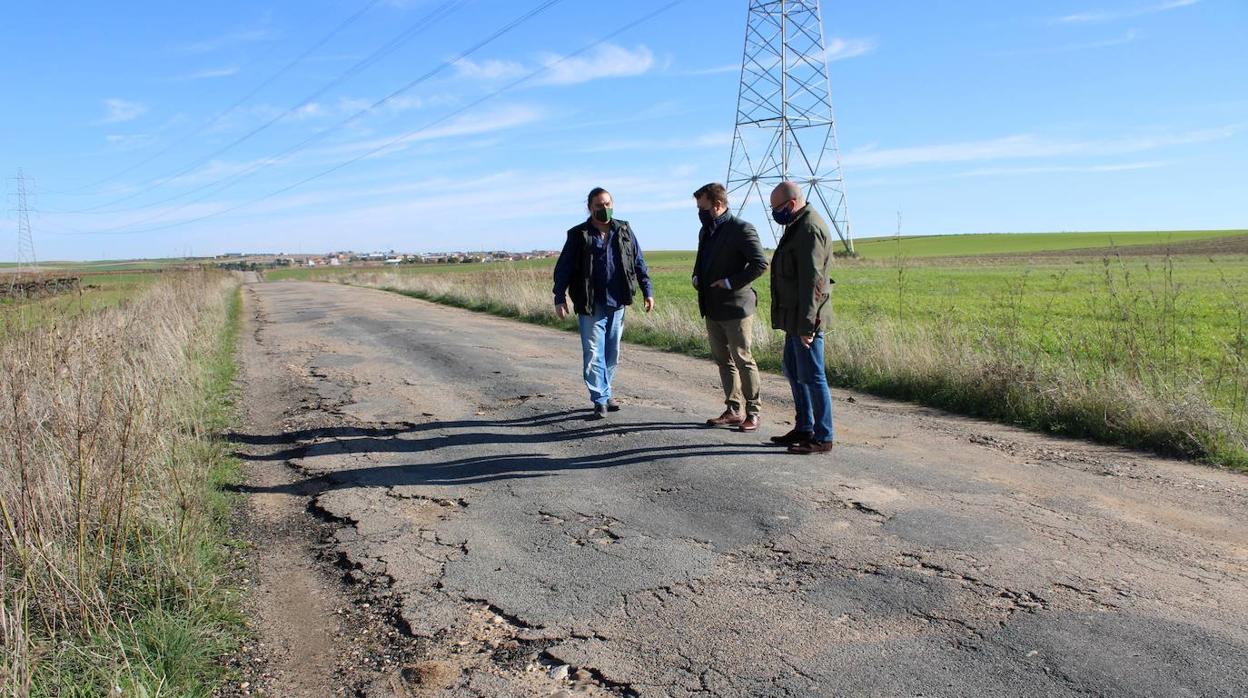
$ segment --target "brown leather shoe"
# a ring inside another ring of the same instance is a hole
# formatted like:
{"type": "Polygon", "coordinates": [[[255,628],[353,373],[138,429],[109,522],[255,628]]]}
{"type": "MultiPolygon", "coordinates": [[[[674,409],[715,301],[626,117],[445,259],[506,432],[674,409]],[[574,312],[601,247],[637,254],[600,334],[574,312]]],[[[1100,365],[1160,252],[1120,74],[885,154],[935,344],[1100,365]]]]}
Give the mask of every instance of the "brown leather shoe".
{"type": "Polygon", "coordinates": [[[737,430],[743,432],[752,432],[758,430],[760,423],[759,416],[755,414],[747,415],[745,419],[738,425],[737,430]]]}
{"type": "Polygon", "coordinates": [[[607,412],[616,412],[621,409],[621,405],[618,401],[613,398],[609,398],[607,402],[607,412]]]}
{"type": "Polygon", "coordinates": [[[806,455],[820,453],[830,453],[833,449],[833,441],[819,441],[809,440],[789,446],[788,451],[790,453],[806,455]]]}
{"type": "Polygon", "coordinates": [[[808,441],[813,437],[813,432],[801,431],[794,429],[781,436],[774,436],[770,437],[770,441],[775,444],[788,446],[808,441]]]}
{"type": "Polygon", "coordinates": [[[741,413],[730,410],[726,410],[718,417],[706,420],[706,424],[712,426],[735,426],[741,424],[744,420],[741,413]]]}

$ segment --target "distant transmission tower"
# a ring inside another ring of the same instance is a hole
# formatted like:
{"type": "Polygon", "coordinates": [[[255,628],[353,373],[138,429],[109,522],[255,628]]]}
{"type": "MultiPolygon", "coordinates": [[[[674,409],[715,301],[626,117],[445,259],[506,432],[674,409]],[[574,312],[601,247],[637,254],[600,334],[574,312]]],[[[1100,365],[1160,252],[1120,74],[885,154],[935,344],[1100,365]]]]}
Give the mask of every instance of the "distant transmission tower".
{"type": "Polygon", "coordinates": [[[727,180],[728,191],[737,195],[738,212],[743,211],[752,198],[762,203],[765,217],[775,238],[778,229],[770,217],[769,195],[776,184],[787,179],[802,185],[808,201],[822,207],[821,213],[832,226],[848,253],[853,250],[844,180],[837,145],[819,0],[751,0],[749,5],[739,91],[735,132],[727,180]]]}
{"type": "Polygon", "coordinates": [[[38,267],[34,249],[33,238],[29,216],[29,206],[26,179],[23,172],[20,168],[16,177],[12,179],[16,188],[15,196],[16,200],[17,236],[16,263],[15,273],[11,283],[16,284],[21,278],[24,273],[37,271],[38,267]]]}

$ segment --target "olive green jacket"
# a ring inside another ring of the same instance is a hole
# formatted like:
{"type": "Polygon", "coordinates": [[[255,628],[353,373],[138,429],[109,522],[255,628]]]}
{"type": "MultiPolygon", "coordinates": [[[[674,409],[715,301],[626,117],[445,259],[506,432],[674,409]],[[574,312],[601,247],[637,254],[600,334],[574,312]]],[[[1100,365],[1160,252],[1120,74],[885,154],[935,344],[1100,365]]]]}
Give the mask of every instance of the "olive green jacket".
{"type": "Polygon", "coordinates": [[[819,329],[825,329],[832,323],[830,297],[832,281],[827,275],[832,258],[832,245],[827,223],[807,204],[786,227],[773,255],[770,267],[772,328],[783,330],[788,335],[810,335],[819,329]]]}

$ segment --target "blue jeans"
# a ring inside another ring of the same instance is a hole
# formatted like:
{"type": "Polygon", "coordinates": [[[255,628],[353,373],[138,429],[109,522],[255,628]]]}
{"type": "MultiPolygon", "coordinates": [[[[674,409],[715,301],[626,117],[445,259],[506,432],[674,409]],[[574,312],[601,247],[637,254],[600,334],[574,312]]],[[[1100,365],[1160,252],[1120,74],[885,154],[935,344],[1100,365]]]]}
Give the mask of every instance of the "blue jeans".
{"type": "Polygon", "coordinates": [[[605,405],[612,396],[612,382],[616,369],[625,312],[624,307],[608,308],[599,303],[590,315],[578,315],[578,319],[582,350],[584,380],[592,402],[597,405],[605,405]]]}
{"type": "Polygon", "coordinates": [[[821,330],[817,332],[809,349],[803,345],[799,336],[786,334],[783,356],[783,372],[790,384],[796,412],[796,429],[800,431],[813,432],[813,441],[833,441],[832,403],[826,376],[824,357],[824,336],[821,330]]]}

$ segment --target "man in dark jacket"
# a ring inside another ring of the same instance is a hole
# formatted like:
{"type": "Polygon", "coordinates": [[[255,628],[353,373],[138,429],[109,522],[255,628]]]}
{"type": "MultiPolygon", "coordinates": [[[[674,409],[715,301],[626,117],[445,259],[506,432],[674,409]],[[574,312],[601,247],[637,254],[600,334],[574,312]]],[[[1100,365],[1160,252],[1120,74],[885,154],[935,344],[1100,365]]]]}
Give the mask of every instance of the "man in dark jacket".
{"type": "Polygon", "coordinates": [[[719,368],[726,409],[720,416],[707,420],[707,424],[717,426],[735,426],[742,432],[756,431],[759,425],[760,397],[759,371],[752,355],[753,318],[758,297],[750,284],[767,269],[767,261],[754,226],[730,214],[726,190],[721,183],[709,183],[693,193],[701,225],[692,282],[697,291],[699,310],[705,321],[711,354],[719,368]]]}
{"type": "Polygon", "coordinates": [[[617,364],[626,306],[631,305],[638,288],[643,292],[645,312],[650,312],[654,305],[653,291],[642,252],[627,221],[613,218],[613,198],[604,188],[594,188],[587,197],[588,219],[568,230],[566,240],[554,270],[554,303],[557,316],[562,320],[568,313],[567,299],[569,295],[578,318],[583,358],[583,376],[593,407],[590,419],[602,419],[608,411],[617,411],[620,405],[612,396],[612,383],[617,364]]]}
{"type": "Polygon", "coordinates": [[[808,205],[799,186],[787,181],[778,185],[770,195],[773,219],[785,228],[773,256],[771,266],[772,326],[785,332],[783,371],[790,384],[796,411],[795,428],[783,436],[772,437],[772,442],[787,445],[790,452],[803,454],[831,452],[833,442],[833,431],[830,393],[826,379],[824,347],[824,333],[831,320],[829,265],[832,257],[829,230],[823,218],[808,205]]]}

